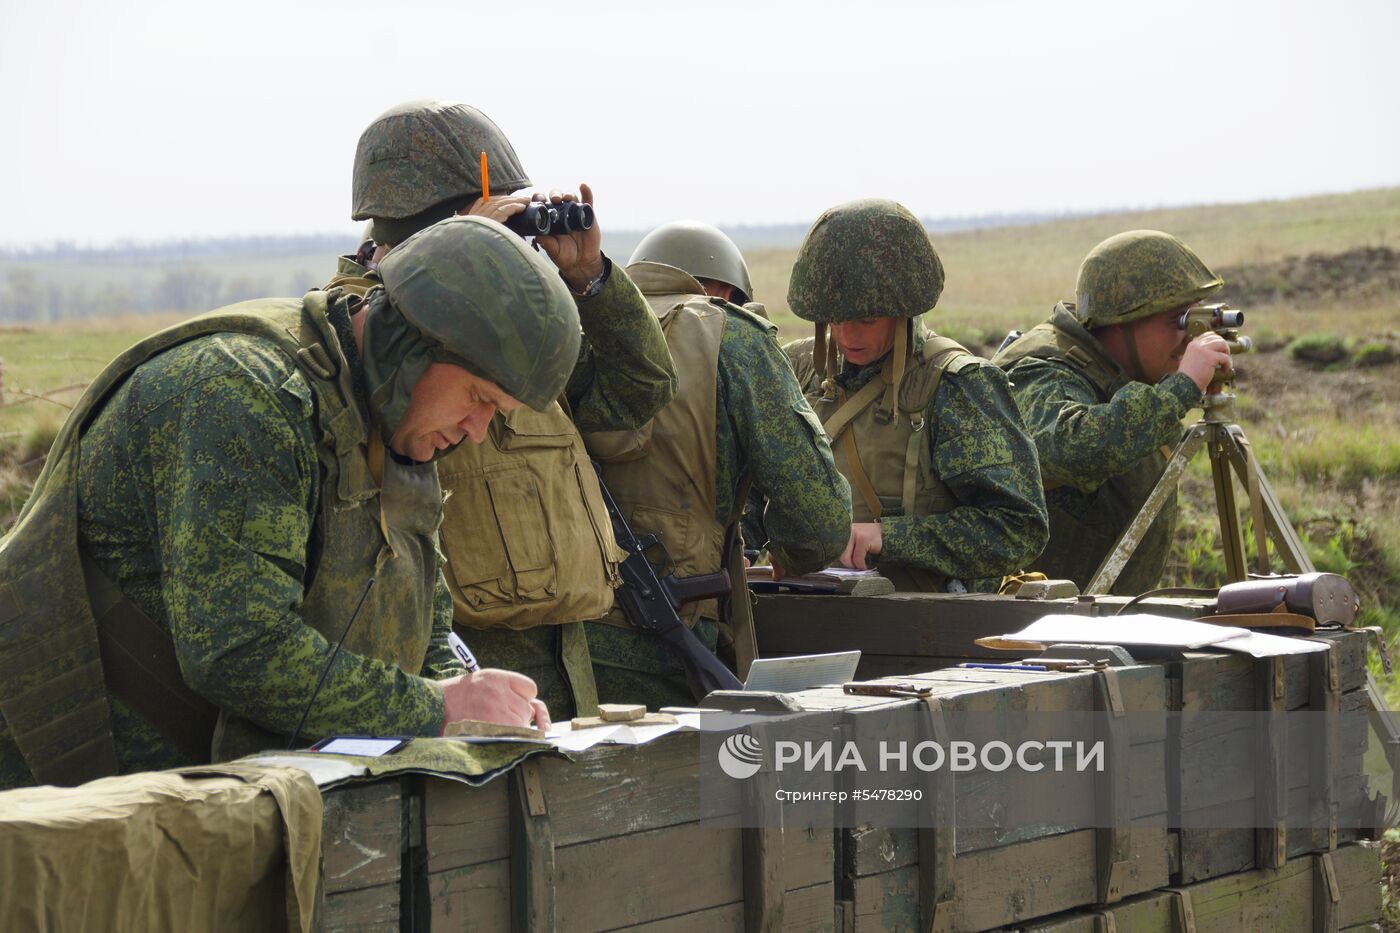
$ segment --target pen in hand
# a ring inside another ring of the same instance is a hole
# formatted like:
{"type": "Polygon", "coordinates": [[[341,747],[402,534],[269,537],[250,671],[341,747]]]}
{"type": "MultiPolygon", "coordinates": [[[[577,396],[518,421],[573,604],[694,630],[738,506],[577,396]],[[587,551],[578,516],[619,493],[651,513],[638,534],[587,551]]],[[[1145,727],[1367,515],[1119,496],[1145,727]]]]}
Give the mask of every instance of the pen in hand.
{"type": "Polygon", "coordinates": [[[448,634],[448,642],[452,651],[463,663],[469,672],[477,672],[481,669],[477,660],[463,641],[454,631],[448,634]]]}

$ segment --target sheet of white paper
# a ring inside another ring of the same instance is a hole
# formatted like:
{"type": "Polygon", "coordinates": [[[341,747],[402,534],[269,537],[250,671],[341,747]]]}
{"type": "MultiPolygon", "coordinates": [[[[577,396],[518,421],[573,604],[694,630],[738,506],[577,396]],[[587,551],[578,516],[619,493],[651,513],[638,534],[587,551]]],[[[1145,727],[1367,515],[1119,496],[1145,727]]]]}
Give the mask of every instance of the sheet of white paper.
{"type": "Polygon", "coordinates": [[[860,570],[838,566],[824,568],[824,569],[818,573],[838,578],[851,578],[874,577],[880,576],[878,570],[860,570]]]}
{"type": "Polygon", "coordinates": [[[624,723],[574,730],[569,722],[558,724],[549,734],[550,743],[561,750],[577,752],[602,744],[641,745],[676,731],[699,729],[701,714],[691,713],[676,714],[677,723],[648,726],[630,726],[624,723]]]}
{"type": "Polygon", "coordinates": [[[380,757],[403,744],[403,740],[399,738],[353,737],[335,737],[326,742],[317,751],[331,754],[352,755],[366,757],[380,757]]]}
{"type": "Polygon", "coordinates": [[[1061,642],[1134,646],[1174,647],[1188,650],[1204,648],[1242,652],[1258,657],[1280,654],[1294,654],[1325,650],[1325,646],[1308,640],[1252,632],[1247,629],[1144,613],[1119,616],[1087,617],[1069,614],[1046,615],[1019,631],[1002,637],[1046,644],[1061,642]]]}
{"type": "Polygon", "coordinates": [[[1229,639],[1211,646],[1212,649],[1222,649],[1249,654],[1255,658],[1282,655],[1301,654],[1325,651],[1329,648],[1326,644],[1304,638],[1279,636],[1273,634],[1249,631],[1246,635],[1229,639]]]}
{"type": "Polygon", "coordinates": [[[752,661],[744,686],[745,690],[790,693],[825,685],[840,684],[853,680],[860,657],[860,651],[843,652],[776,658],[762,658],[752,661]]]}

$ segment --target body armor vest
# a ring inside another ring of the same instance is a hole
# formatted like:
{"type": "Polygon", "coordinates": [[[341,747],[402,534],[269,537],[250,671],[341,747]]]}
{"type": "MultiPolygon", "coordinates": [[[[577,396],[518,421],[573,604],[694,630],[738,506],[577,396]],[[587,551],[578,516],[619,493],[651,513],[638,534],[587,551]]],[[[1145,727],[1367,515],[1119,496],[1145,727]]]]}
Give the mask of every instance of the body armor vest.
{"type": "MultiPolygon", "coordinates": [[[[142,363],[184,342],[218,333],[248,334],[272,342],[293,362],[309,390],[321,471],[321,489],[307,561],[308,577],[298,615],[333,643],[339,639],[371,577],[377,579],[344,648],[416,674],[422,667],[430,640],[438,565],[435,533],[441,518],[441,496],[434,465],[404,466],[386,457],[381,486],[369,467],[366,418],[355,403],[350,369],[326,312],[334,293],[310,292],[303,300],[275,299],[246,302],[170,327],[128,349],[95,379],[67,420],[16,527],[0,542],[0,707],[34,776],[39,782],[73,783],[116,772],[117,768],[108,697],[109,689],[164,734],[206,735],[203,758],[219,760],[265,748],[274,737],[251,723],[221,712],[213,730],[214,708],[178,681],[128,674],[133,644],[158,646],[174,658],[167,625],[124,598],[115,584],[79,552],[77,520],[77,469],[82,432],[125,378],[142,363]],[[128,641],[132,624],[146,629],[135,641],[128,641]],[[67,585],[85,577],[87,587],[67,585]],[[114,686],[137,681],[134,689],[114,686]]],[[[193,742],[171,740],[193,755],[193,742]]],[[[160,666],[143,659],[147,673],[160,666]]]]}
{"type": "MultiPolygon", "coordinates": [[[[675,366],[680,391],[646,425],[634,431],[589,432],[586,439],[590,452],[602,463],[604,479],[636,536],[656,534],[665,546],[680,576],[714,573],[724,567],[726,534],[738,519],[737,513],[726,522],[716,518],[716,412],[718,357],[726,316],[730,313],[721,300],[704,298],[701,285],[680,270],[661,267],[633,276],[659,319],[675,366]]],[[[685,604],[677,614],[692,628],[699,618],[719,618],[715,600],[685,604]]],[[[604,621],[620,625],[630,625],[618,609],[604,621]]],[[[736,507],[742,509],[745,496],[736,495],[736,507]]]]}
{"type": "MultiPolygon", "coordinates": [[[[1045,484],[1051,539],[1034,567],[1052,578],[1070,579],[1085,588],[1121,533],[1135,517],[1165,469],[1169,452],[1162,448],[1141,459],[1129,471],[1109,479],[1089,493],[1048,480],[1045,484]]],[[[1085,377],[1094,387],[1100,404],[1109,402],[1113,395],[1132,381],[1104,351],[1096,339],[1074,317],[1071,303],[1056,307],[1051,319],[1038,325],[997,354],[994,362],[1009,372],[1020,359],[1033,358],[1061,362],[1085,377]]],[[[1174,489],[1111,590],[1116,595],[1135,595],[1157,586],[1165,567],[1177,521],[1176,494],[1174,489]]]]}
{"type": "MultiPolygon", "coordinates": [[[[836,466],[851,483],[853,522],[876,522],[883,516],[936,514],[952,510],[957,504],[933,467],[925,417],[945,372],[956,373],[980,360],[952,339],[926,333],[896,391],[893,381],[893,354],[887,356],[878,374],[850,396],[833,380],[820,381],[812,364],[814,341],[805,340],[791,346],[788,351],[805,394],[829,436],[836,466]]],[[[943,591],[949,578],[926,569],[881,565],[878,570],[902,591],[943,591]]]]}
{"type": "MultiPolygon", "coordinates": [[[[618,562],[625,556],[617,545],[593,469],[578,430],[561,404],[555,401],[542,413],[522,406],[508,415],[497,413],[482,444],[462,443],[438,460],[439,476],[446,496],[441,539],[447,562],[445,574],[454,604],[454,623],[466,629],[498,628],[527,629],[546,624],[564,624],[599,618],[612,607],[612,589],[619,585],[618,562]]],[[[331,282],[363,295],[381,282],[344,258],[331,282]]]]}

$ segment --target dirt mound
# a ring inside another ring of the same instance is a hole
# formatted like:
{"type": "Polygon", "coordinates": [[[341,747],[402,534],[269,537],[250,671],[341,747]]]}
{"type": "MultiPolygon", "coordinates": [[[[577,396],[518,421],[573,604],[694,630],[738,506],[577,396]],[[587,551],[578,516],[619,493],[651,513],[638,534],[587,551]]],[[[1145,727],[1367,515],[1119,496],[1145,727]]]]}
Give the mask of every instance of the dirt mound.
{"type": "Polygon", "coordinates": [[[1221,297],[1230,304],[1241,306],[1286,302],[1293,303],[1339,298],[1376,297],[1400,294],[1400,251],[1382,247],[1362,247],[1334,254],[1313,253],[1303,257],[1290,256],[1273,263],[1253,264],[1222,268],[1217,270],[1226,283],[1221,297]]]}

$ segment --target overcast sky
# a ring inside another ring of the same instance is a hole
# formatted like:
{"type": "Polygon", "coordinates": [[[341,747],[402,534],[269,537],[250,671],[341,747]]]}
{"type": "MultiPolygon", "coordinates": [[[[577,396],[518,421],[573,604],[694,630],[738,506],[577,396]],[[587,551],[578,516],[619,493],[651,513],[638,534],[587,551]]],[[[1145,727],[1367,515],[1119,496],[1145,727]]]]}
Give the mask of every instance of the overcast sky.
{"type": "Polygon", "coordinates": [[[357,137],[378,112],[407,99],[456,98],[481,108],[506,131],[533,180],[543,187],[592,183],[604,227],[639,228],[687,215],[725,224],[811,221],[824,207],[858,196],[892,196],[927,217],[1233,201],[1400,184],[1400,4],[1394,0],[1103,2],[765,2],[411,2],[246,0],[237,3],[1,1],[0,245],[311,232],[349,232],[351,162],[357,137]]]}

